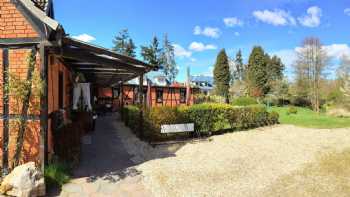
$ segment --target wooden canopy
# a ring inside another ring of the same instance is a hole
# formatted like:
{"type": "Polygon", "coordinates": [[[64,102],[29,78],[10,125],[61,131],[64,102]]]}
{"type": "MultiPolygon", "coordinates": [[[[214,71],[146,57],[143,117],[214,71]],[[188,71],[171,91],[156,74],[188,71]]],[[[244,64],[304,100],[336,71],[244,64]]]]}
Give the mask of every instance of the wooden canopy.
{"type": "Polygon", "coordinates": [[[61,56],[64,62],[70,66],[74,71],[83,73],[89,82],[106,87],[115,86],[123,82],[128,81],[144,74],[152,70],[156,70],[157,68],[136,59],[123,55],[119,54],[107,49],[87,43],[68,37],[64,37],[62,40],[62,47],[59,48],[57,55],[61,56]]]}

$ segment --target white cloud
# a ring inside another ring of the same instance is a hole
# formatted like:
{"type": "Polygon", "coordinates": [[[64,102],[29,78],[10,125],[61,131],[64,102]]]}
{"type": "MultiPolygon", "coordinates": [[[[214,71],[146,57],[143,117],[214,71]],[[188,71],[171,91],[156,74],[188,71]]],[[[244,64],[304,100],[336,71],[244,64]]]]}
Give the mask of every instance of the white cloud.
{"type": "MultiPolygon", "coordinates": [[[[330,44],[332,45],[327,45],[323,46],[323,48],[327,53],[328,56],[335,59],[340,60],[342,56],[349,56],[350,58],[350,46],[346,44],[330,44]]],[[[275,55],[281,58],[282,62],[288,67],[293,65],[297,58],[296,52],[300,52],[302,49],[301,47],[297,47],[293,49],[284,49],[270,53],[273,55],[275,55]]]]}
{"type": "Polygon", "coordinates": [[[190,58],[191,63],[192,62],[196,62],[198,60],[194,58],[190,58]]]}
{"type": "Polygon", "coordinates": [[[235,32],[234,35],[236,36],[240,36],[240,33],[239,32],[235,32]]]}
{"type": "Polygon", "coordinates": [[[298,18],[298,19],[301,24],[302,25],[306,27],[318,27],[321,23],[322,9],[316,6],[313,6],[307,9],[307,15],[298,18]]]}
{"type": "Polygon", "coordinates": [[[349,56],[350,58],[350,46],[346,44],[331,44],[333,45],[328,45],[324,46],[324,48],[327,52],[328,56],[332,57],[333,58],[339,59],[343,56],[349,56]]]}
{"type": "Polygon", "coordinates": [[[201,52],[199,51],[209,50],[213,50],[217,49],[217,46],[210,44],[206,45],[200,42],[193,42],[189,45],[189,49],[194,51],[201,52]]]}
{"type": "Polygon", "coordinates": [[[227,27],[242,26],[243,26],[243,21],[236,17],[227,17],[229,18],[224,18],[223,21],[227,27]]]}
{"type": "Polygon", "coordinates": [[[345,10],[344,8],[344,13],[349,16],[350,16],[350,8],[346,8],[345,10]]]}
{"type": "Polygon", "coordinates": [[[209,37],[215,38],[219,38],[221,33],[221,32],[219,28],[209,27],[205,27],[204,29],[199,26],[195,26],[194,31],[193,30],[194,35],[203,35],[209,37]]]}
{"type": "Polygon", "coordinates": [[[90,35],[86,34],[82,34],[77,36],[71,36],[75,39],[77,39],[84,42],[90,42],[96,40],[96,38],[90,35]]]}
{"type": "Polygon", "coordinates": [[[190,51],[188,51],[180,45],[178,44],[173,44],[174,49],[174,53],[176,57],[182,58],[187,57],[185,58],[190,58],[192,56],[192,52],[190,51]]]}
{"type": "Polygon", "coordinates": [[[202,32],[201,27],[199,26],[195,26],[194,31],[194,35],[200,35],[202,32]]]}
{"type": "Polygon", "coordinates": [[[290,15],[290,13],[283,10],[275,9],[274,11],[266,10],[262,10],[264,11],[258,10],[253,12],[253,16],[258,20],[262,22],[276,26],[277,26],[296,25],[296,21],[294,17],[290,15]]]}

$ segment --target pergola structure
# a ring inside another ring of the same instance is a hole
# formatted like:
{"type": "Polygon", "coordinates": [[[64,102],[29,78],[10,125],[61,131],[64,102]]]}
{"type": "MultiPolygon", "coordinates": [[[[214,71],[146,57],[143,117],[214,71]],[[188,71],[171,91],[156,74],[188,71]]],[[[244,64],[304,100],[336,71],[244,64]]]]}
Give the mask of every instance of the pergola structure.
{"type": "MultiPolygon", "coordinates": [[[[42,80],[45,85],[40,96],[40,114],[28,114],[28,102],[24,105],[22,114],[10,114],[12,106],[9,100],[9,92],[7,88],[1,88],[2,101],[0,104],[1,109],[0,116],[2,139],[2,165],[4,170],[8,167],[9,151],[8,147],[11,130],[9,124],[14,118],[19,116],[23,118],[23,122],[27,122],[34,121],[39,128],[39,138],[32,141],[38,141],[39,145],[35,144],[35,148],[39,149],[39,159],[42,164],[47,163],[48,153],[49,129],[49,113],[60,108],[53,104],[52,97],[58,90],[57,83],[49,88],[49,79],[58,81],[60,71],[56,69],[56,65],[49,60],[52,57],[60,62],[64,65],[64,72],[80,72],[84,74],[88,82],[100,87],[114,87],[134,78],[139,77],[140,81],[140,98],[142,98],[143,80],[143,75],[149,71],[159,69],[156,67],[148,64],[131,57],[116,53],[108,49],[74,39],[67,34],[61,24],[54,19],[54,12],[52,0],[0,0],[0,49],[1,53],[2,81],[5,87],[9,82],[9,69],[15,69],[23,71],[23,76],[27,75],[27,79],[31,79],[32,73],[27,65],[19,65],[22,61],[16,60],[25,60],[26,56],[31,53],[38,57],[36,66],[40,71],[40,75],[42,80]],[[11,60],[11,55],[16,53],[20,54],[11,60]],[[21,70],[16,68],[21,66],[21,70]],[[49,76],[49,72],[54,74],[49,76]]],[[[33,160],[37,158],[30,158],[33,160]]]]}
{"type": "Polygon", "coordinates": [[[61,57],[64,62],[76,71],[83,73],[89,82],[93,82],[94,84],[106,87],[112,87],[140,76],[141,84],[143,84],[143,74],[156,69],[155,67],[133,58],[119,54],[107,49],[87,43],[68,37],[64,37],[62,40],[62,46],[56,52],[57,55],[61,57]]]}

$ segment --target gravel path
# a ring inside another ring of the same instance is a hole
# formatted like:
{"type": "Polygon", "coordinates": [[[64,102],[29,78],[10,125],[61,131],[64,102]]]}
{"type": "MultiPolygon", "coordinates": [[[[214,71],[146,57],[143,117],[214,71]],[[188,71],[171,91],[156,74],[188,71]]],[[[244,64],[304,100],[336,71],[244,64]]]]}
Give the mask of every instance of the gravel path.
{"type": "MultiPolygon", "coordinates": [[[[294,126],[282,125],[211,137],[209,141],[203,142],[151,147],[135,138],[124,125],[117,125],[120,127],[118,135],[122,138],[124,146],[129,153],[135,156],[131,159],[138,164],[135,168],[143,174],[142,183],[152,192],[153,196],[233,196],[272,196],[264,194],[273,186],[278,179],[301,169],[306,165],[314,162],[319,154],[343,150],[350,147],[350,129],[338,129],[328,130],[299,128],[294,126]]],[[[274,194],[276,196],[283,196],[283,191],[274,194]]]]}

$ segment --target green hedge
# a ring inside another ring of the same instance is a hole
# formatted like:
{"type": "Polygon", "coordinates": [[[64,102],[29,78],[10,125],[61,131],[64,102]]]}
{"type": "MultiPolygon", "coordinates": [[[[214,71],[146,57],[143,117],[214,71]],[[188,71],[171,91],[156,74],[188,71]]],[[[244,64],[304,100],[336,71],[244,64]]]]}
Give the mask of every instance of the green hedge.
{"type": "Polygon", "coordinates": [[[142,129],[143,137],[149,140],[154,141],[170,140],[176,138],[183,137],[187,137],[192,134],[187,133],[165,134],[160,134],[161,125],[168,124],[194,123],[196,132],[207,133],[219,133],[238,130],[254,128],[278,123],[278,113],[272,112],[271,113],[267,112],[266,107],[261,105],[254,105],[239,107],[226,104],[208,103],[176,108],[170,107],[156,107],[149,109],[143,109],[142,121],[140,118],[140,108],[133,106],[127,106],[122,111],[122,115],[126,125],[136,132],[136,133],[142,129]],[[138,127],[141,120],[142,122],[142,128],[138,127]]]}
{"type": "Polygon", "coordinates": [[[249,97],[239,97],[237,98],[232,101],[232,105],[237,106],[246,106],[258,104],[257,100],[255,98],[249,97]]]}
{"type": "Polygon", "coordinates": [[[129,105],[124,107],[123,107],[121,112],[122,118],[125,123],[125,125],[132,129],[132,130],[136,131],[138,128],[139,124],[141,120],[141,114],[140,116],[141,110],[140,108],[136,106],[129,105]]]}
{"type": "Polygon", "coordinates": [[[229,129],[230,125],[228,120],[226,116],[227,111],[233,108],[232,106],[227,104],[209,103],[203,103],[205,104],[200,104],[187,107],[182,107],[181,110],[184,114],[187,120],[194,123],[195,125],[195,130],[201,132],[212,132],[219,131],[225,129],[229,129]]]}

